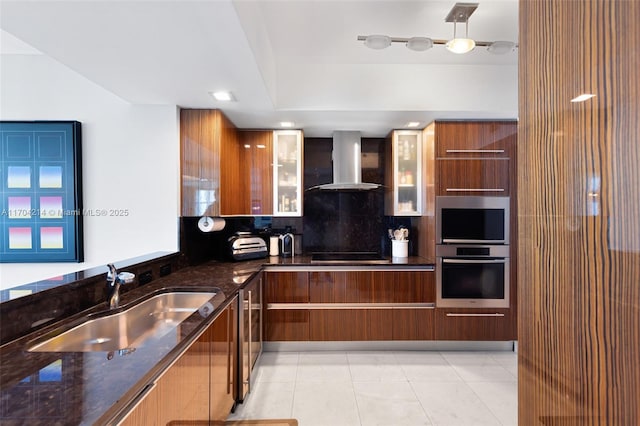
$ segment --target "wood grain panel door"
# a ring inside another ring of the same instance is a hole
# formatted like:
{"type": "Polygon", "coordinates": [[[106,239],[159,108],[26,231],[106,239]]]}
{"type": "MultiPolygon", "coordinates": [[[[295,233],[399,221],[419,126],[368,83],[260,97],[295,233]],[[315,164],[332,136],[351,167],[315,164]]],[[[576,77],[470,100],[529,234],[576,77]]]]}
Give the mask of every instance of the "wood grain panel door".
{"type": "MultiPolygon", "coordinates": [[[[425,272],[407,271],[405,272],[388,272],[384,274],[393,281],[394,291],[394,302],[398,304],[407,303],[435,303],[435,272],[425,272]]],[[[414,308],[393,308],[393,340],[434,340],[434,309],[414,308]]]]}
{"type": "Polygon", "coordinates": [[[251,215],[269,215],[273,214],[273,131],[269,130],[252,131],[245,130],[239,132],[240,146],[240,158],[239,167],[247,186],[249,207],[249,211],[251,215]]]}
{"type": "Polygon", "coordinates": [[[453,157],[504,157],[509,158],[517,137],[517,121],[464,121],[436,121],[435,130],[436,158],[453,157]]]}
{"type": "Polygon", "coordinates": [[[640,425],[640,199],[640,80],[638,73],[640,66],[640,2],[619,0],[549,1],[528,1],[520,0],[519,72],[518,203],[519,356],[518,405],[520,425],[579,425],[583,426],[640,425]],[[582,102],[570,102],[583,93],[596,95],[582,102]]]}
{"type": "Polygon", "coordinates": [[[436,161],[437,173],[437,195],[453,196],[462,195],[489,196],[510,196],[510,159],[442,159],[436,161]]]}
{"type": "Polygon", "coordinates": [[[209,422],[210,391],[209,387],[211,336],[210,329],[203,333],[171,367],[156,381],[155,385],[144,398],[120,424],[128,426],[140,426],[152,424],[163,425],[179,421],[198,421],[209,422]]]}
{"type": "Polygon", "coordinates": [[[223,312],[219,315],[207,331],[207,337],[210,341],[210,361],[209,377],[210,389],[209,406],[209,421],[223,421],[227,418],[236,399],[237,358],[238,304],[236,296],[223,312]]]}
{"type": "Polygon", "coordinates": [[[270,309],[270,304],[285,303],[309,303],[309,291],[308,272],[267,272],[265,276],[263,297],[264,303],[264,341],[309,341],[309,310],[270,309]]]}
{"type": "Polygon", "coordinates": [[[249,192],[248,183],[243,174],[244,168],[241,157],[238,131],[233,124],[224,114],[220,113],[219,115],[216,135],[218,139],[218,144],[220,148],[218,157],[217,165],[220,169],[220,215],[250,215],[251,213],[249,206],[249,192]]]}
{"type": "MultiPolygon", "coordinates": [[[[390,309],[315,309],[310,311],[310,340],[325,341],[348,341],[387,340],[391,339],[392,321],[392,314],[390,309]]],[[[392,301],[384,282],[378,279],[378,274],[368,271],[355,271],[351,272],[316,272],[310,273],[310,303],[355,304],[378,303],[388,303],[392,301]]]]}
{"type": "Polygon", "coordinates": [[[246,182],[242,173],[238,132],[232,122],[219,110],[199,109],[181,109],[180,114],[181,173],[181,216],[196,216],[209,215],[213,216],[250,214],[248,200],[246,182]]]}
{"type": "Polygon", "coordinates": [[[220,215],[220,205],[215,198],[219,198],[220,186],[219,149],[219,141],[216,137],[218,130],[220,112],[216,110],[182,109],[180,115],[181,195],[181,212],[182,216],[220,215]]]}
{"type": "Polygon", "coordinates": [[[436,308],[435,331],[435,340],[488,341],[505,341],[516,340],[517,336],[517,330],[516,317],[510,309],[454,309],[436,308]]]}

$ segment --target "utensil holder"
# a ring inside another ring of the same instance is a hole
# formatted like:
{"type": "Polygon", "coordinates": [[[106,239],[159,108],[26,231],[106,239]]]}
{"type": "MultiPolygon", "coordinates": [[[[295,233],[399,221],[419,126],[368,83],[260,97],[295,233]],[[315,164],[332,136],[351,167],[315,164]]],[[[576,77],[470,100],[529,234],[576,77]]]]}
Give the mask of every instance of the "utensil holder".
{"type": "Polygon", "coordinates": [[[394,257],[404,258],[408,257],[408,240],[392,240],[392,257],[396,258],[394,257]]]}

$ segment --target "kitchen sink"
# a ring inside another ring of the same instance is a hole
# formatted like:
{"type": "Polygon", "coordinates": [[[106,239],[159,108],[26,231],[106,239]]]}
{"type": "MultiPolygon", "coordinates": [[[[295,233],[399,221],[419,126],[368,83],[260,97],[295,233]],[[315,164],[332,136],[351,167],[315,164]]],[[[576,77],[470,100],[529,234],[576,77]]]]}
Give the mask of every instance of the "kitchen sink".
{"type": "Polygon", "coordinates": [[[214,309],[214,305],[208,305],[209,301],[222,291],[215,292],[172,292],[162,293],[146,299],[123,311],[93,319],[89,319],[85,322],[44,341],[37,342],[30,347],[28,351],[41,352],[78,352],[111,351],[140,347],[148,338],[160,338],[176,328],[183,321],[199,309],[203,316],[209,315],[214,309]]]}

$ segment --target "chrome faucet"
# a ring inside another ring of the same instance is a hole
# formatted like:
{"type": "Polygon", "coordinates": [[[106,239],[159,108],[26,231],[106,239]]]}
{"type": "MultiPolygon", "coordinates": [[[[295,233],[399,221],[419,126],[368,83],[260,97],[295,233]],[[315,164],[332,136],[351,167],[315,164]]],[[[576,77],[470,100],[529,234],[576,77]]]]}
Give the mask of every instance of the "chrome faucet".
{"type": "Polygon", "coordinates": [[[119,304],[119,292],[121,284],[127,284],[133,282],[135,275],[129,272],[120,272],[119,274],[116,268],[113,264],[108,264],[109,271],[107,275],[107,297],[109,304],[109,308],[112,309],[118,308],[119,304]]]}

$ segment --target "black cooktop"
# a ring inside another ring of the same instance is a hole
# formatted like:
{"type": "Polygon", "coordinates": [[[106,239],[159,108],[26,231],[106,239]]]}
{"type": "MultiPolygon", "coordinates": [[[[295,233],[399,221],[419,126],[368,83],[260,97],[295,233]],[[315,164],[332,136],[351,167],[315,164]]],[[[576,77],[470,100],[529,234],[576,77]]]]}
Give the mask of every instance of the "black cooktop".
{"type": "Polygon", "coordinates": [[[390,261],[378,253],[372,252],[323,252],[319,253],[313,253],[311,261],[313,263],[387,263],[390,261]]]}

